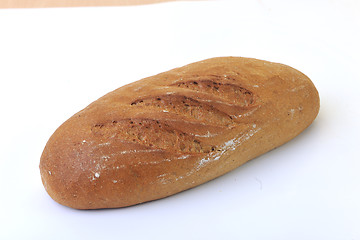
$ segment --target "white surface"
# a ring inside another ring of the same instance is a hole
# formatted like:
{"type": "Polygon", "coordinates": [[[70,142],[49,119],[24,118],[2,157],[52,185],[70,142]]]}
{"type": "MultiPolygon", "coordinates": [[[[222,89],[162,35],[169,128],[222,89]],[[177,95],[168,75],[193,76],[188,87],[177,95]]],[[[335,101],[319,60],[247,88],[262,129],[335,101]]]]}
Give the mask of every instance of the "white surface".
{"type": "Polygon", "coordinates": [[[360,88],[360,23],[360,6],[358,1],[257,1],[238,1],[186,2],[130,7],[15,10],[0,10],[0,107],[1,111],[0,156],[0,239],[251,239],[360,239],[360,154],[359,150],[360,88]],[[227,55],[253,57],[287,64],[307,74],[318,88],[321,98],[321,111],[313,125],[293,141],[252,161],[222,177],[196,188],[165,199],[122,209],[87,211],[72,210],[57,204],[47,195],[41,183],[38,165],[42,150],[51,134],[62,122],[94,100],[108,92],[129,82],[205,58],[227,55]]]}

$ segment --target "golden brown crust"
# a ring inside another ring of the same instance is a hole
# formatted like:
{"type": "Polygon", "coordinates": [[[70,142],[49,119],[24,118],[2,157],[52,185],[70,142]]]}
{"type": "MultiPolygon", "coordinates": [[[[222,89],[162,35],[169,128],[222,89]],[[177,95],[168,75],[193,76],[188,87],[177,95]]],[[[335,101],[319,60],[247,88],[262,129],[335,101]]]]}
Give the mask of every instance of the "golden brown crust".
{"type": "Polygon", "coordinates": [[[76,114],[59,127],[49,140],[41,157],[40,167],[43,184],[51,197],[56,201],[67,206],[80,209],[111,208],[128,206],[165,197],[196,186],[217,177],[270,150],[292,139],[312,123],[319,111],[319,97],[316,89],[310,79],[298,71],[285,65],[247,58],[231,57],[209,59],[191,64],[132,83],[107,94],[76,114]]]}

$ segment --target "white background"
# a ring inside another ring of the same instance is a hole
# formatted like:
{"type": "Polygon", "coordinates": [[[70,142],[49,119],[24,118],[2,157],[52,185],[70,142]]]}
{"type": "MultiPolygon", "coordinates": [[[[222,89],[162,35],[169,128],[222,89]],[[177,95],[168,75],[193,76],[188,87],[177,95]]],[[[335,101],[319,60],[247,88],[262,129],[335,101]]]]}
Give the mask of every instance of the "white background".
{"type": "Polygon", "coordinates": [[[129,7],[118,7],[0,10],[0,239],[248,239],[327,239],[360,240],[360,158],[359,143],[360,123],[360,5],[358,1],[309,1],[261,0],[181,2],[129,7]],[[48,139],[56,128],[70,116],[106,93],[127,83],[195,61],[212,57],[232,55],[257,58],[287,64],[303,72],[311,78],[318,89],[321,99],[321,111],[314,124],[292,141],[252,161],[224,176],[191,190],[161,200],[121,209],[86,211],[74,210],[57,204],[46,194],[41,182],[38,166],[41,153],[48,139]]]}

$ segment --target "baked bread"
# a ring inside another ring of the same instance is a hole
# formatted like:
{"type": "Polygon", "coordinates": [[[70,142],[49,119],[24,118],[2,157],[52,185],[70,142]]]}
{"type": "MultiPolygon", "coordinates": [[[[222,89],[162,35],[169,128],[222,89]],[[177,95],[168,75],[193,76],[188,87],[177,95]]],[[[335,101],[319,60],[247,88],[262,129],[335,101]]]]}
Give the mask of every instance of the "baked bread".
{"type": "Polygon", "coordinates": [[[300,72],[286,65],[248,58],[232,57],[220,57],[197,62],[126,85],[107,94],[77,113],[60,126],[50,138],[41,156],[40,167],[42,181],[48,194],[58,203],[77,209],[90,209],[123,207],[161,198],[192,188],[226,173],[254,158],[291,140],[312,123],[319,111],[319,94],[310,79],[300,72]]]}

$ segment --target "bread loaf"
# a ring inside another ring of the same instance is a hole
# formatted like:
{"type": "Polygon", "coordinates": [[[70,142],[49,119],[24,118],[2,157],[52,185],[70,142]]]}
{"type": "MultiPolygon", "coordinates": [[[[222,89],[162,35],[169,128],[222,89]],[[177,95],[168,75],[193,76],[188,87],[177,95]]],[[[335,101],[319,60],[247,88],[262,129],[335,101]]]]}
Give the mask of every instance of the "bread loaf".
{"type": "Polygon", "coordinates": [[[319,94],[310,79],[300,72],[286,65],[254,59],[235,57],[223,57],[205,60],[174,69],[127,85],[107,94],[74,115],[59,127],[48,141],[41,157],[40,168],[42,181],[48,194],[59,203],[76,209],[90,209],[123,207],[161,198],[192,188],[224,174],[254,158],[289,141],[310,125],[317,115],[319,108],[319,94]]]}

